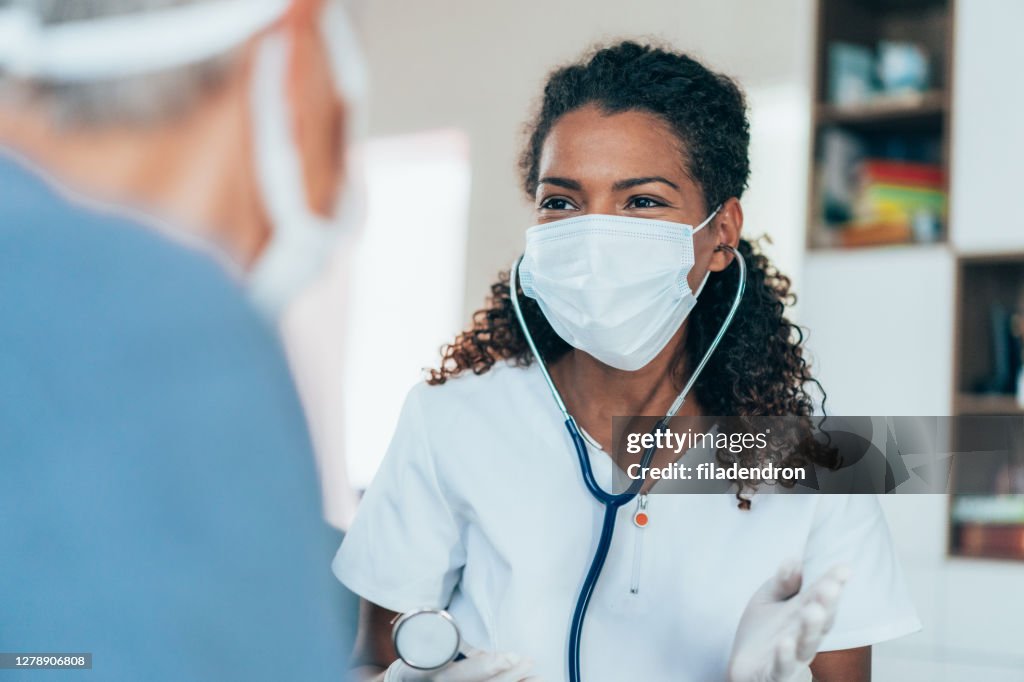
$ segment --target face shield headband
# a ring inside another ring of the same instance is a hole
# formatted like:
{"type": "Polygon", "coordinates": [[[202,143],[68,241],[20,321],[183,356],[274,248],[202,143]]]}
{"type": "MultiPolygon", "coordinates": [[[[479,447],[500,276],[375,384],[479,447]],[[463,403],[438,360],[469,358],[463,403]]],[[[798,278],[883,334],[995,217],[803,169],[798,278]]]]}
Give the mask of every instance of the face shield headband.
{"type": "Polygon", "coordinates": [[[18,5],[0,9],[0,73],[23,79],[67,83],[111,80],[148,74],[199,62],[220,55],[241,44],[282,17],[291,5],[290,0],[211,0],[158,10],[49,25],[43,25],[33,12],[18,5]]]}

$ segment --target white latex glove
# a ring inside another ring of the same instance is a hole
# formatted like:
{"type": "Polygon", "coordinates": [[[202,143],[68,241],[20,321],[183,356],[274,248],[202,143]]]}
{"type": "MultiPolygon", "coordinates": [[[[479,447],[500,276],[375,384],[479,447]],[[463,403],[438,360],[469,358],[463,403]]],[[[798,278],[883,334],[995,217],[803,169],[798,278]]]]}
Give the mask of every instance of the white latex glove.
{"type": "Polygon", "coordinates": [[[728,682],[789,682],[810,678],[808,667],[823,639],[832,627],[843,587],[849,576],[849,569],[843,565],[834,566],[812,586],[801,591],[802,575],[798,562],[787,562],[753,594],[741,618],[734,641],[728,669],[728,682]]]}
{"type": "Polygon", "coordinates": [[[384,682],[542,682],[541,678],[530,675],[533,662],[513,653],[486,652],[463,644],[461,651],[467,658],[450,663],[441,669],[426,671],[418,670],[409,666],[399,659],[393,662],[385,673],[384,682]]]}

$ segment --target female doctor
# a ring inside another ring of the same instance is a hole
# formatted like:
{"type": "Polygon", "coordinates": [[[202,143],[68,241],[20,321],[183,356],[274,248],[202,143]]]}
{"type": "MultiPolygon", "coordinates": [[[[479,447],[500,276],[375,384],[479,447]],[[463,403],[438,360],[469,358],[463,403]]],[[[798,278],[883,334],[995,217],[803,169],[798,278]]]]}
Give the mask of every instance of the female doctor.
{"type": "MultiPolygon", "coordinates": [[[[597,481],[608,488],[612,479],[612,416],[665,414],[694,373],[734,304],[741,274],[746,285],[731,323],[683,402],[679,415],[810,415],[812,408],[801,334],[783,315],[790,284],[751,243],[741,238],[743,215],[739,200],[747,184],[749,130],[744,99],[736,84],[683,54],[624,41],[550,74],[521,162],[523,185],[536,210],[515,283],[525,326],[558,394],[578,428],[597,481]]],[[[445,348],[441,368],[410,392],[384,462],[333,564],[336,576],[363,599],[353,665],[364,680],[566,680],[571,618],[601,532],[604,510],[584,485],[572,438],[514,308],[508,274],[501,274],[470,328],[445,348]],[[468,657],[434,673],[419,673],[397,659],[389,634],[396,614],[423,608],[447,608],[460,628],[468,657]]],[[[818,680],[869,680],[871,644],[919,629],[875,496],[803,495],[650,495],[647,482],[636,498],[618,509],[606,561],[589,603],[580,643],[580,678],[589,682],[636,680],[787,681],[808,668],[818,680]]]]}

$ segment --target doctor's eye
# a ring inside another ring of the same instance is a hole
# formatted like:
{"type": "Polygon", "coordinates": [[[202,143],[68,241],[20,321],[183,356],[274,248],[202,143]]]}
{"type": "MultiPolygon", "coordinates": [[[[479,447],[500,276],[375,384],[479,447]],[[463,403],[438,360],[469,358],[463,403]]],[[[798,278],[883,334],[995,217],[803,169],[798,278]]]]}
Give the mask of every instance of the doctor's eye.
{"type": "Polygon", "coordinates": [[[627,208],[634,208],[638,209],[662,207],[667,204],[647,196],[638,196],[630,199],[627,203],[627,208]]]}
{"type": "Polygon", "coordinates": [[[578,208],[567,199],[562,197],[551,197],[541,201],[538,207],[539,209],[554,210],[572,210],[578,208]]]}

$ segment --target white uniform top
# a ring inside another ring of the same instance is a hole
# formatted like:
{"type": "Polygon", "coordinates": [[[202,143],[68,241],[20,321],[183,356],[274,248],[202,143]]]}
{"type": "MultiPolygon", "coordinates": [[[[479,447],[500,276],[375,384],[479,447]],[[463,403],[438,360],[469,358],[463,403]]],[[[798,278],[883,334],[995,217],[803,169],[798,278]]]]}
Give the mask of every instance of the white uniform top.
{"type": "MultiPolygon", "coordinates": [[[[467,642],[478,648],[514,652],[535,660],[535,672],[548,682],[566,679],[569,624],[579,589],[596,547],[604,508],[584,488],[573,445],[538,368],[500,364],[481,376],[469,374],[439,386],[418,385],[410,391],[385,459],[332,565],[342,583],[369,601],[399,613],[423,607],[448,607],[467,642]]],[[[736,627],[750,595],[787,557],[802,558],[806,585],[839,561],[852,567],[834,626],[820,650],[847,649],[901,636],[920,629],[875,495],[755,495],[750,511],[741,510],[732,494],[652,494],[647,497],[650,524],[641,530],[632,523],[636,502],[620,508],[611,549],[587,614],[582,643],[582,677],[589,682],[635,680],[722,680],[736,627]]],[[[595,477],[610,487],[613,465],[607,454],[590,447],[595,477]]]]}

